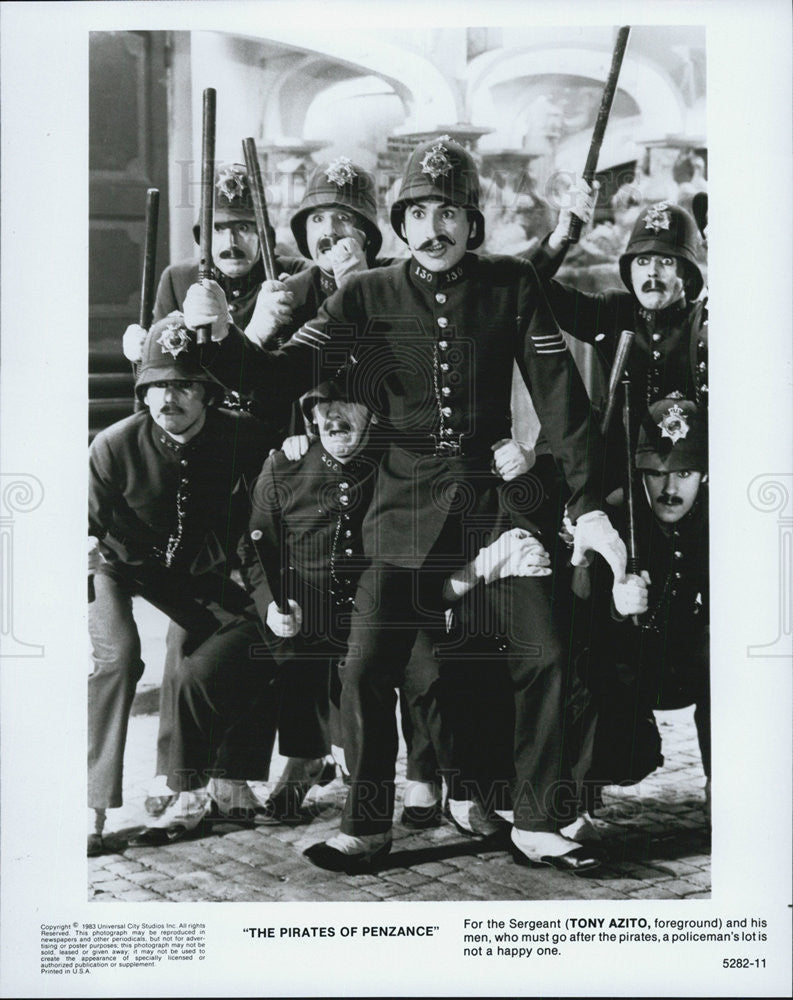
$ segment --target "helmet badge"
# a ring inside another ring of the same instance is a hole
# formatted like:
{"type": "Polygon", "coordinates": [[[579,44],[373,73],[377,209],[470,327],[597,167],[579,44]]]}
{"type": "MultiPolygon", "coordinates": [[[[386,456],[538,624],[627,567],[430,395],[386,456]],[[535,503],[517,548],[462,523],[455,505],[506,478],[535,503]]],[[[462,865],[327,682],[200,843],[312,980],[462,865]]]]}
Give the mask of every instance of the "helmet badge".
{"type": "Polygon", "coordinates": [[[246,194],[247,182],[247,177],[241,168],[236,169],[232,166],[226,166],[219,169],[216,184],[216,190],[230,202],[243,198],[246,194]]]}
{"type": "Polygon", "coordinates": [[[328,165],[328,168],[324,171],[329,182],[334,184],[339,188],[351,183],[357,175],[350,159],[344,156],[340,156],[328,165]]]}
{"type": "Polygon", "coordinates": [[[645,224],[645,229],[652,229],[656,234],[662,230],[669,230],[670,226],[669,204],[665,201],[661,201],[651,206],[644,218],[645,224]]]}
{"type": "Polygon", "coordinates": [[[190,339],[185,329],[177,323],[173,323],[165,328],[156,342],[161,346],[163,354],[168,352],[175,358],[182,352],[187,350],[190,345],[190,339]]]}
{"type": "Polygon", "coordinates": [[[673,446],[679,440],[684,439],[687,435],[690,429],[687,416],[678,404],[673,404],[666,412],[657,426],[658,426],[661,432],[661,438],[665,437],[671,440],[673,446]]]}
{"type": "Polygon", "coordinates": [[[428,174],[434,182],[440,176],[445,176],[449,174],[453,166],[447,155],[448,151],[443,145],[443,141],[450,141],[449,135],[442,135],[437,141],[433,147],[426,153],[421,162],[422,173],[428,174]]]}

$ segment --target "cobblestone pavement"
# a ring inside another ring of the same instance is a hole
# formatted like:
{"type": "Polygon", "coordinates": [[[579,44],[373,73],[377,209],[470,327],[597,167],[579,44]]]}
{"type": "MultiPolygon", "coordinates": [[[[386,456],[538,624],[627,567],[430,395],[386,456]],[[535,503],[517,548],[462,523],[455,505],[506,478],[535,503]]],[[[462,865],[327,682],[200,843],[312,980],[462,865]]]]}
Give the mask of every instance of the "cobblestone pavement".
{"type": "MultiPolygon", "coordinates": [[[[576,877],[553,869],[516,866],[507,851],[507,833],[484,842],[467,838],[446,821],[433,830],[415,832],[395,824],[392,852],[376,871],[354,877],[315,869],[302,856],[303,849],[336,833],[346,789],[340,777],[324,788],[313,788],[304,805],[305,822],[297,827],[273,826],[254,828],[228,822],[202,827],[194,838],[161,847],[129,848],[126,839],[145,825],[144,799],[154,771],[157,726],[155,686],[141,692],[131,721],[125,759],[124,808],[109,811],[105,840],[113,852],[88,860],[90,898],[96,901],[313,901],[580,899],[701,899],[710,897],[710,833],[705,811],[704,782],[693,720],[693,708],[657,713],[666,764],[635,788],[606,788],[603,808],[595,819],[609,860],[587,877],[576,877]]],[[[262,801],[279,776],[285,760],[275,756],[269,782],[252,785],[262,801]]],[[[405,773],[405,757],[402,745],[397,770],[397,817],[405,773]]]]}

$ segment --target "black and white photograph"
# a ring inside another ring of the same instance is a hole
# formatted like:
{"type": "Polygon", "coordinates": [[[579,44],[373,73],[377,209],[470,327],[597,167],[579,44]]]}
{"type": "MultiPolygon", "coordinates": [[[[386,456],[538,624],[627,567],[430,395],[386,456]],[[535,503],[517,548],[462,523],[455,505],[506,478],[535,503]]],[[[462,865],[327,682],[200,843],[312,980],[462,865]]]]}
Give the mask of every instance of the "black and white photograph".
{"type": "Polygon", "coordinates": [[[709,893],[710,697],[709,691],[706,35],[703,27],[625,28],[449,28],[375,35],[365,56],[359,42],[303,30],[299,44],[218,32],[99,32],[90,34],[89,410],[92,436],[89,489],[92,673],[88,683],[88,847],[95,900],[314,900],[596,898],[701,898],[709,893]],[[172,876],[174,859],[202,873],[200,883],[172,876]],[[107,879],[121,852],[131,870],[107,879]],[[129,785],[137,763],[149,785],[129,785]]]}
{"type": "Polygon", "coordinates": [[[324,4],[194,2],[3,5],[3,471],[3,996],[268,995],[790,995],[791,315],[790,47],[772,41],[790,28],[790,11],[768,0],[751,26],[738,5],[686,4],[324,4]]]}

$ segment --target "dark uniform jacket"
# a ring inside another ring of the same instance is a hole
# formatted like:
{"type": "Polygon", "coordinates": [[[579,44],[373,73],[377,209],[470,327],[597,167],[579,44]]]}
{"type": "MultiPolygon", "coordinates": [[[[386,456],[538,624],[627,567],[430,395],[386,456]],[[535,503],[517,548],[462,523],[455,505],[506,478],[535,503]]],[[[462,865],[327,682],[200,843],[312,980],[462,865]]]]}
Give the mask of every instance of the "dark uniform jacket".
{"type": "Polygon", "coordinates": [[[186,444],[179,444],[157,426],[145,409],[101,431],[92,443],[89,454],[89,533],[99,538],[105,562],[99,571],[117,575],[135,567],[164,570],[189,578],[212,572],[227,574],[248,514],[247,484],[252,482],[270,445],[257,422],[248,415],[207,408],[205,427],[186,444]]]}
{"type": "MultiPolygon", "coordinates": [[[[215,268],[213,277],[223,288],[234,324],[240,329],[245,329],[249,322],[255,306],[258,292],[265,277],[263,264],[260,258],[248,274],[238,278],[230,278],[215,268]]],[[[156,295],[152,320],[157,321],[172,312],[181,310],[188,288],[199,280],[199,263],[195,260],[176,262],[166,267],[161,276],[156,295]]],[[[279,274],[283,272],[294,274],[309,266],[303,257],[278,257],[276,261],[276,269],[279,274]]]]}
{"type": "Polygon", "coordinates": [[[637,423],[644,407],[676,390],[699,405],[707,404],[707,308],[703,301],[679,301],[662,310],[647,310],[641,307],[634,295],[628,292],[610,291],[595,295],[578,291],[557,281],[551,281],[548,290],[549,298],[556,317],[563,329],[577,339],[595,346],[608,375],[622,330],[634,331],[635,336],[630,355],[631,392],[637,423]]]}
{"type": "Polygon", "coordinates": [[[275,598],[282,605],[287,597],[297,601],[303,613],[303,628],[298,646],[337,644],[339,655],[345,650],[346,626],[359,577],[370,561],[363,555],[362,528],[364,517],[373,495],[380,454],[372,447],[343,464],[327,453],[319,441],[314,441],[301,459],[292,462],[280,451],[268,457],[253,489],[249,539],[244,548],[247,579],[262,621],[266,620],[268,606],[275,598]]]}
{"type": "Polygon", "coordinates": [[[703,488],[693,509],[676,524],[662,527],[644,501],[637,504],[637,543],[640,568],[650,571],[649,610],[639,618],[639,626],[615,613],[610,594],[610,572],[600,560],[596,560],[592,600],[576,606],[576,625],[586,633],[586,648],[578,660],[578,675],[592,698],[589,710],[596,722],[593,741],[579,762],[579,769],[595,789],[604,784],[639,781],[663,762],[660,737],[653,715],[654,709],[673,709],[695,704],[706,711],[709,703],[709,606],[707,498],[703,488]]]}
{"type": "MultiPolygon", "coordinates": [[[[353,391],[373,409],[394,440],[383,461],[376,498],[366,522],[367,551],[397,565],[420,567],[437,541],[451,508],[474,515],[494,509],[496,479],[491,473],[492,444],[510,434],[510,385],[513,360],[517,360],[552,448],[570,486],[572,517],[601,506],[602,453],[597,428],[591,423],[588,396],[530,262],[508,257],[466,256],[453,270],[439,274],[428,273],[413,259],[353,276],[321,306],[317,318],[304,324],[281,351],[271,354],[246,347],[247,356],[236,360],[239,380],[287,387],[296,394],[318,383],[353,357],[353,391]]],[[[458,562],[468,561],[469,551],[456,548],[458,562]]],[[[466,548],[478,549],[481,539],[466,548]]]]}

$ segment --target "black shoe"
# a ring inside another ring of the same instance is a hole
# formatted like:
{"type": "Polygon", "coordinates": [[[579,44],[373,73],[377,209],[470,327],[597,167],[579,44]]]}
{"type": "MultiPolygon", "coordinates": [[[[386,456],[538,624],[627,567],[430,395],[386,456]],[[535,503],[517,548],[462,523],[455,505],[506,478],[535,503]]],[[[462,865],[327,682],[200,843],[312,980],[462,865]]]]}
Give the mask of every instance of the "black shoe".
{"type": "Polygon", "coordinates": [[[129,847],[149,847],[162,846],[172,842],[167,828],[163,827],[150,827],[141,831],[140,833],[129,838],[127,843],[129,847]]]}
{"type": "Polygon", "coordinates": [[[401,824],[409,828],[419,830],[437,827],[441,824],[442,812],[439,804],[435,804],[430,806],[405,806],[400,817],[401,824]]]}
{"type": "Polygon", "coordinates": [[[378,861],[386,857],[391,850],[391,839],[384,844],[371,852],[349,855],[329,846],[327,842],[319,842],[304,850],[303,854],[309,862],[317,867],[327,871],[344,873],[349,875],[369,873],[373,870],[378,861]]]}
{"type": "Polygon", "coordinates": [[[534,867],[551,866],[560,871],[576,874],[586,874],[601,866],[601,858],[589,847],[578,847],[563,855],[555,856],[543,856],[538,860],[531,859],[520,850],[514,843],[510,841],[510,850],[516,864],[528,867],[534,867]]]}
{"type": "Polygon", "coordinates": [[[106,850],[102,835],[97,832],[87,835],[87,857],[95,857],[103,855],[106,850]]]}

